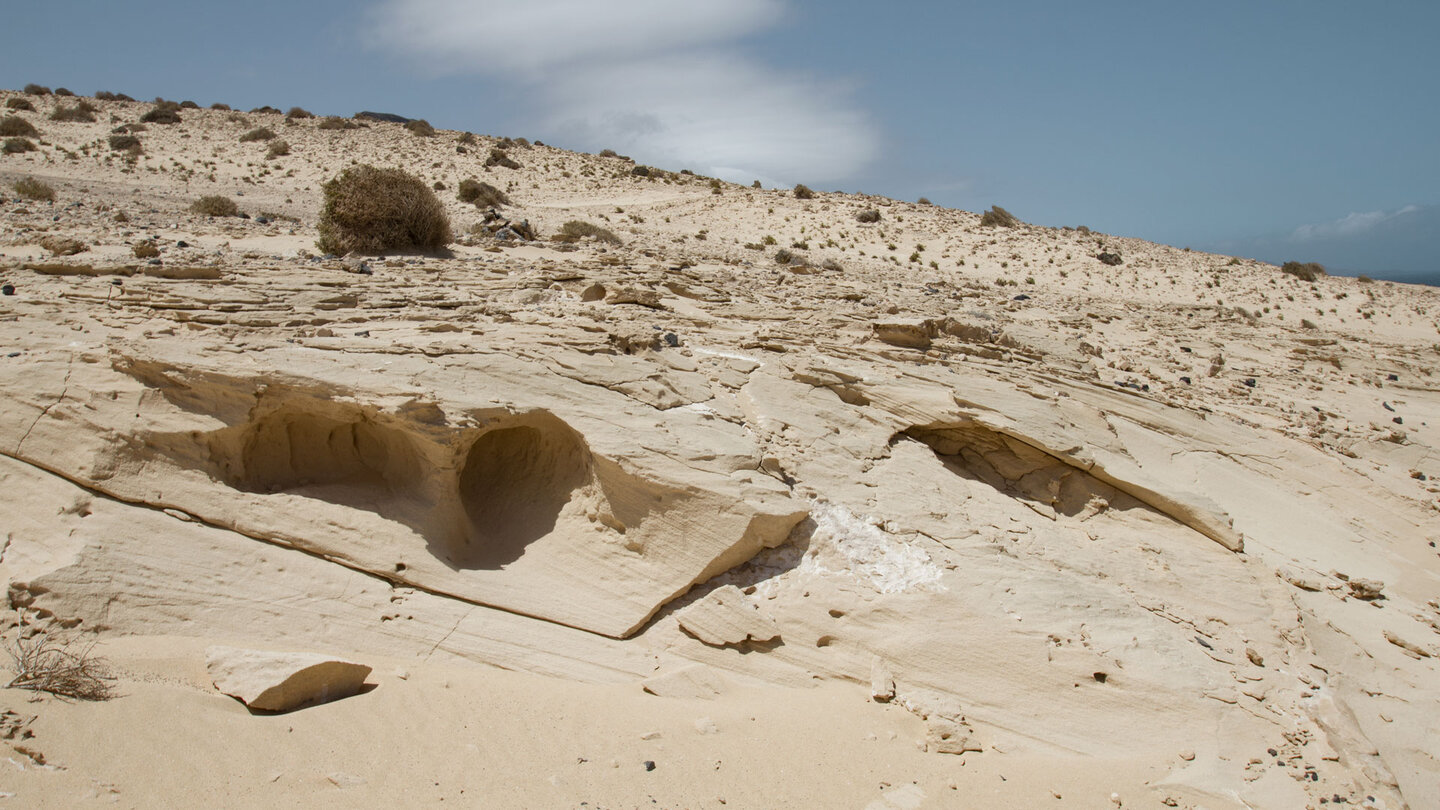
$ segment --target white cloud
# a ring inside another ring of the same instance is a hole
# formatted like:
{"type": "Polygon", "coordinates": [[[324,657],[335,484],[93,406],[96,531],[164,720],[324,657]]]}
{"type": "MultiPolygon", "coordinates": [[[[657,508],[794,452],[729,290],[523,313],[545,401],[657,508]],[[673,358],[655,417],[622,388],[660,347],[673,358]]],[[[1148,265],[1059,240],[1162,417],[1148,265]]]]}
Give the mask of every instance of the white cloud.
{"type": "Polygon", "coordinates": [[[1358,213],[1351,213],[1340,219],[1327,223],[1302,225],[1291,234],[1292,241],[1309,241],[1357,236],[1371,231],[1385,223],[1419,210],[1419,206],[1409,205],[1394,212],[1377,211],[1358,213]]]}
{"type": "Polygon", "coordinates": [[[877,136],[865,116],[849,104],[841,87],[757,62],[734,47],[736,39],[775,24],[787,11],[781,0],[621,0],[605,3],[582,0],[534,0],[524,3],[452,0],[383,0],[369,15],[371,45],[396,52],[431,71],[473,73],[523,84],[534,135],[586,149],[612,148],[668,169],[686,168],[738,178],[815,183],[839,179],[858,170],[877,150],[877,136]]]}

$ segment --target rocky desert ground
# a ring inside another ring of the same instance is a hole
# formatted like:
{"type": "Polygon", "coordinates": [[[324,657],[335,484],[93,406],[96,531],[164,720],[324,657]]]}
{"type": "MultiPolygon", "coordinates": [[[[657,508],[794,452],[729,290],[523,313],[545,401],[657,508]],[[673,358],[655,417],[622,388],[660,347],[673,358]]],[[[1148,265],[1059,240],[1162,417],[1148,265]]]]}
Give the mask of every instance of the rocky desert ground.
{"type": "Polygon", "coordinates": [[[756,188],[526,141],[383,121],[220,109],[4,91],[0,177],[0,577],[7,583],[6,648],[92,649],[108,698],[89,701],[18,688],[0,690],[0,805],[682,808],[1440,808],[1440,290],[1303,272],[1075,228],[982,224],[981,214],[857,194],[756,188]],[[403,169],[433,186],[456,235],[447,252],[333,256],[316,247],[323,185],[354,164],[403,169]],[[286,712],[237,687],[325,661],[285,682],[286,712]],[[463,180],[487,182],[510,200],[494,207],[457,198],[463,180]],[[238,216],[211,216],[193,207],[210,195],[234,201],[238,216]]]}

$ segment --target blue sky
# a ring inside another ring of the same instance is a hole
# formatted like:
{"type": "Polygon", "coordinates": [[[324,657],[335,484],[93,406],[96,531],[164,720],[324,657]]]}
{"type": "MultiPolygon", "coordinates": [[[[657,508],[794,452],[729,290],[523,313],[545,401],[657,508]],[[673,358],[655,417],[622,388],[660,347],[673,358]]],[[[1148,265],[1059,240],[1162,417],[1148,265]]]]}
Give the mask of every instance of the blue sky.
{"type": "Polygon", "coordinates": [[[1440,108],[1433,91],[1440,74],[1440,4],[1429,2],[1034,2],[942,3],[791,0],[368,0],[364,2],[49,2],[6,9],[7,34],[0,44],[0,85],[16,89],[31,81],[90,94],[99,89],[248,108],[265,104],[347,115],[365,108],[427,118],[436,126],[536,139],[589,152],[610,147],[646,162],[726,177],[878,194],[975,210],[999,203],[1031,223],[1069,225],[1275,261],[1295,258],[1380,277],[1440,279],[1440,108]]]}

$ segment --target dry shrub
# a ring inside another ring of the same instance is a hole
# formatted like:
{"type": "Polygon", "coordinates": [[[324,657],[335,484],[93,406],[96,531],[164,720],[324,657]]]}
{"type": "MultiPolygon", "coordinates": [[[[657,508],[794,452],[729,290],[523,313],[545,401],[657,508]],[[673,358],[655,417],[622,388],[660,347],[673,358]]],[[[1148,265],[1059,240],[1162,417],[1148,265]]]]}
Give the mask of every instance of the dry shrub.
{"type": "Polygon", "coordinates": [[[182,100],[179,105],[181,109],[200,109],[200,105],[192,100],[182,100]]]}
{"type": "Polygon", "coordinates": [[[6,651],[12,660],[16,674],[5,687],[45,692],[61,697],[82,700],[105,700],[111,697],[113,677],[109,673],[106,661],[92,654],[96,641],[80,642],[75,634],[64,632],[35,632],[20,610],[16,640],[5,644],[6,651]]]}
{"type": "Polygon", "coordinates": [[[182,119],[176,111],[179,105],[170,106],[166,104],[158,104],[143,115],[140,120],[147,123],[170,124],[176,124],[181,123],[182,119]]]}
{"type": "Polygon", "coordinates": [[[0,136],[7,137],[36,137],[41,133],[30,123],[24,119],[13,115],[0,119],[0,136]]]}
{"type": "Polygon", "coordinates": [[[58,96],[69,97],[73,97],[75,94],[68,89],[63,87],[59,87],[54,90],[54,95],[58,96]]]}
{"type": "Polygon", "coordinates": [[[51,90],[47,87],[32,83],[25,85],[23,92],[30,95],[42,96],[51,94],[51,90]]]}
{"type": "Polygon", "coordinates": [[[815,194],[813,190],[803,184],[797,184],[793,191],[795,198],[804,200],[813,199],[815,194]]]}
{"type": "Polygon", "coordinates": [[[17,96],[6,99],[5,107],[13,110],[36,111],[33,105],[29,100],[22,97],[17,96]]]}
{"type": "Polygon", "coordinates": [[[248,131],[240,136],[240,142],[268,141],[277,137],[273,131],[266,127],[260,127],[248,131]]]}
{"type": "Polygon", "coordinates": [[[286,114],[286,118],[297,119],[309,119],[314,117],[314,115],[308,111],[298,106],[293,106],[286,114]]]}
{"type": "Polygon", "coordinates": [[[930,206],[934,204],[926,197],[922,196],[918,198],[917,203],[919,205],[926,206],[930,206]]]}
{"type": "Polygon", "coordinates": [[[856,221],[863,223],[875,223],[880,221],[881,215],[877,209],[866,209],[856,213],[856,221]]]}
{"type": "Polygon", "coordinates": [[[622,242],[620,238],[609,230],[588,222],[576,220],[564,222],[554,241],[575,242],[586,237],[592,237],[598,241],[619,246],[622,242]]]}
{"type": "Polygon", "coordinates": [[[28,139],[22,138],[9,138],[4,141],[3,145],[0,149],[4,154],[16,154],[34,151],[37,149],[36,145],[28,139]]]}
{"type": "Polygon", "coordinates": [[[133,255],[137,258],[144,259],[157,258],[160,254],[158,247],[152,242],[146,241],[133,246],[132,251],[133,255]]]}
{"type": "Polygon", "coordinates": [[[346,130],[359,128],[361,126],[347,119],[336,116],[327,116],[317,125],[317,129],[324,130],[346,130]]]}
{"type": "Polygon", "coordinates": [[[268,105],[260,106],[249,111],[253,114],[280,114],[281,112],[279,109],[268,105]]]}
{"type": "Polygon", "coordinates": [[[478,142],[478,138],[473,133],[466,131],[456,138],[456,143],[468,146],[475,146],[478,142]]]}
{"type": "Polygon", "coordinates": [[[32,177],[26,177],[14,182],[12,186],[16,193],[28,199],[40,201],[52,201],[56,198],[54,189],[49,185],[32,177]]]}
{"type": "Polygon", "coordinates": [[[269,158],[274,158],[291,154],[291,148],[287,141],[280,140],[272,141],[266,156],[269,158]]]}
{"type": "Polygon", "coordinates": [[[1002,207],[995,205],[983,213],[980,224],[984,226],[990,226],[1011,228],[1021,224],[1020,220],[1002,207]]]}
{"type": "Polygon", "coordinates": [[[85,100],[81,100],[73,106],[58,105],[50,116],[50,120],[65,122],[85,122],[90,123],[96,121],[95,113],[96,108],[85,100]]]}
{"type": "Polygon", "coordinates": [[[478,207],[496,207],[508,205],[512,202],[505,193],[492,185],[469,177],[459,183],[457,196],[461,201],[474,204],[478,207]]]}
{"type": "Polygon", "coordinates": [[[190,207],[191,212],[213,217],[229,217],[238,216],[240,212],[238,206],[233,199],[219,195],[207,195],[194,202],[190,207]]]}
{"type": "Polygon", "coordinates": [[[95,92],[94,97],[98,100],[134,102],[133,98],[123,93],[116,93],[104,90],[95,92]]]}
{"type": "Polygon", "coordinates": [[[407,122],[404,126],[405,129],[418,136],[425,137],[434,137],[437,131],[424,119],[418,119],[407,122]]]}
{"type": "Polygon", "coordinates": [[[389,250],[412,249],[440,251],[454,238],[443,206],[432,190],[419,178],[400,169],[383,169],[368,165],[360,165],[348,169],[323,186],[324,204],[318,224],[320,236],[317,247],[329,254],[377,253],[389,250]]]}
{"type": "Polygon", "coordinates": [[[1325,267],[1318,263],[1304,263],[1289,261],[1283,264],[1281,268],[1282,273],[1293,276],[1305,282],[1314,282],[1317,278],[1327,274],[1325,267]]]}
{"type": "Polygon", "coordinates": [[[217,102],[210,105],[209,109],[216,111],[229,111],[232,109],[229,104],[221,103],[217,102]]]}
{"type": "Polygon", "coordinates": [[[495,166],[499,166],[511,169],[520,169],[521,165],[509,157],[507,153],[501,148],[496,147],[491,149],[484,165],[488,167],[495,166]]]}

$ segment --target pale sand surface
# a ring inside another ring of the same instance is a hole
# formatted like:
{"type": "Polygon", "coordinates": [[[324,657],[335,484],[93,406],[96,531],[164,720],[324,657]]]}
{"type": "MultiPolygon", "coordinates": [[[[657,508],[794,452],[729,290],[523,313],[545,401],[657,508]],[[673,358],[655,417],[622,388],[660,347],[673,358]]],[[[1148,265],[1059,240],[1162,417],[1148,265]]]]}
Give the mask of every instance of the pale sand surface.
{"type": "Polygon", "coordinates": [[[138,120],[150,104],[101,101],[95,124],[48,121],[55,99],[30,97],[40,150],[0,158],[0,281],[17,289],[0,300],[0,578],[43,631],[92,637],[117,676],[113,700],[76,703],[0,689],[0,806],[509,806],[513,807],[1198,808],[1440,807],[1440,451],[1440,290],[1327,276],[1307,283],[1267,265],[1079,230],[980,227],[977,214],[856,195],[757,190],[684,175],[638,178],[625,160],[512,144],[520,170],[483,167],[493,136],[457,152],[456,132],[421,139],[392,123],[334,132],[271,115],[183,109],[181,125],[149,125],[134,165],[105,145],[111,128],[138,120]],[[352,161],[402,167],[436,183],[460,240],[449,256],[339,257],[315,255],[322,185],[352,161]],[[363,694],[281,715],[257,716],[213,687],[204,660],[211,644],[335,655],[374,667],[363,694]],[[502,245],[468,232],[482,214],[453,193],[470,176],[508,191],[506,215],[548,237],[573,218],[609,227],[624,243],[502,245]],[[199,217],[187,207],[204,194],[232,196],[252,219],[199,217]],[[239,134],[265,124],[292,146],[275,160],[239,134]],[[10,184],[30,175],[55,187],[55,203],[20,200],[10,184]],[[83,241],[84,252],[56,257],[39,242],[58,235],[83,241]],[[131,255],[142,241],[161,249],[158,266],[131,255]],[[804,264],[777,264],[782,247],[804,264]]]}

